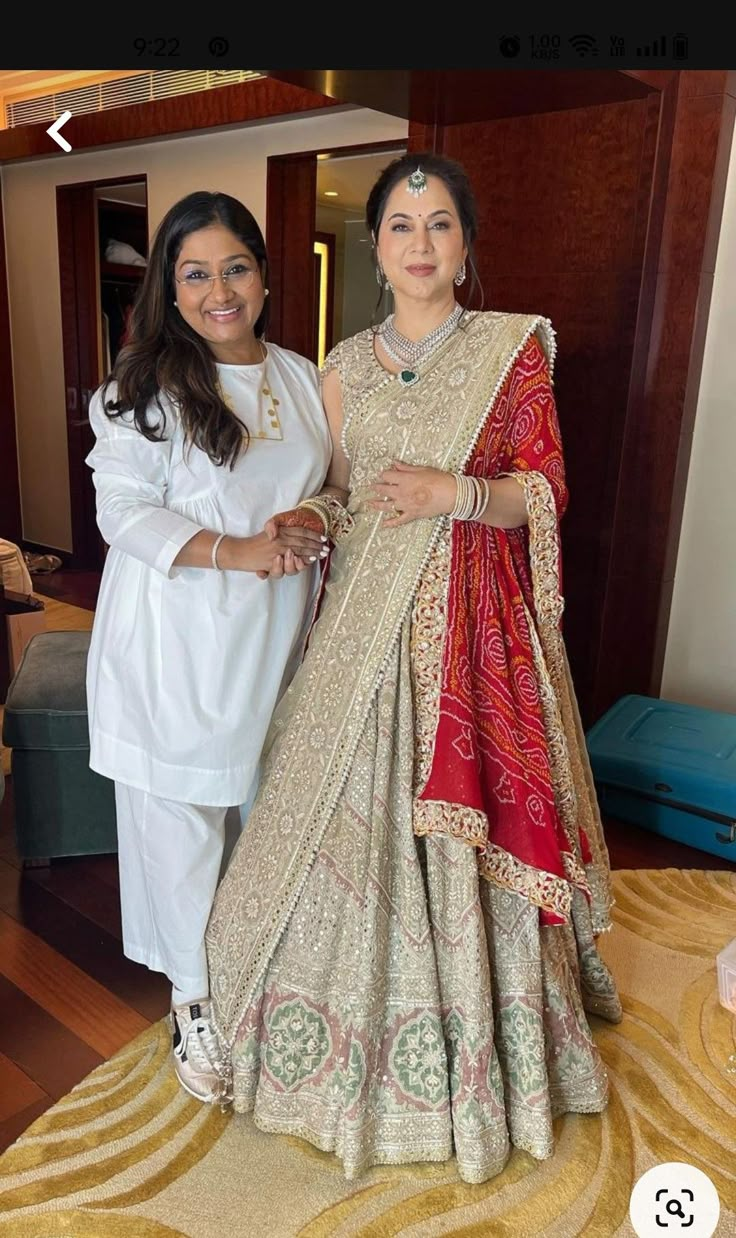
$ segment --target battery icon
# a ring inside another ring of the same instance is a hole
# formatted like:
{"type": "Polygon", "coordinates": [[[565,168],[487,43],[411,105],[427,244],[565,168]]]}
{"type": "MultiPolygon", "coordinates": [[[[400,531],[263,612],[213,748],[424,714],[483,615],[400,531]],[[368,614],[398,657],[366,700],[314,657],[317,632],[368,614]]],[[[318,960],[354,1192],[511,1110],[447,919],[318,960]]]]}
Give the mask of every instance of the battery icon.
{"type": "Polygon", "coordinates": [[[688,58],[688,38],[685,34],[678,33],[673,36],[672,44],[673,48],[673,57],[677,60],[683,60],[688,58]]]}

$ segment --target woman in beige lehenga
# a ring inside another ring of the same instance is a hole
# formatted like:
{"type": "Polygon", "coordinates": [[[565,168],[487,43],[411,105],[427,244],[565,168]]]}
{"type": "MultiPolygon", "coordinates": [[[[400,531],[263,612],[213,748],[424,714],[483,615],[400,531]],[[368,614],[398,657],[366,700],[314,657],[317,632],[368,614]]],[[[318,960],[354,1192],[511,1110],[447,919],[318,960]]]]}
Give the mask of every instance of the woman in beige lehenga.
{"type": "Polygon", "coordinates": [[[558,524],[567,496],[551,379],[555,343],[548,320],[531,315],[461,311],[454,298],[471,264],[476,225],[474,201],[463,169],[437,155],[397,159],[380,176],[366,205],[379,277],[393,288],[396,315],[337,346],[325,365],[324,398],[335,444],[328,492],[312,501],[335,543],[323,604],[303,662],[272,723],[261,791],[213,907],[207,941],[222,1088],[264,1130],[300,1136],[340,1156],[350,1177],[372,1164],[443,1160],[454,1154],[465,1181],[480,1182],[502,1170],[513,1144],[541,1159],[553,1154],[552,1119],[563,1112],[599,1112],[606,1104],[607,1079],[584,1012],[621,1017],[614,985],[596,950],[595,936],[609,926],[609,866],[562,641],[558,524]]]}

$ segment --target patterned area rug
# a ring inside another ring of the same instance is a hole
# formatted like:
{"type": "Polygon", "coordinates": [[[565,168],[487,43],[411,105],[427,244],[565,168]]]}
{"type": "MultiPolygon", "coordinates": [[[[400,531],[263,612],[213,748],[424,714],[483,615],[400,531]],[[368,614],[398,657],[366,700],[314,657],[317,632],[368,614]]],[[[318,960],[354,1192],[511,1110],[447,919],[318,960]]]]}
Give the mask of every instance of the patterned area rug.
{"type": "Polygon", "coordinates": [[[375,1169],[358,1181],[346,1183],[336,1160],[297,1140],[261,1134],[245,1117],[230,1117],[192,1101],[178,1088],[168,1063],[169,1041],[163,1022],[150,1028],[47,1112],[0,1160],[0,1235],[4,1238],[119,1238],[327,1238],[454,1235],[458,1238],[534,1238],[604,1238],[633,1234],[627,1210],[633,1183],[649,1166],[666,1161],[690,1161],[710,1176],[722,1199],[718,1236],[736,1235],[736,1049],[734,1018],[718,1004],[714,958],[736,934],[736,873],[668,870],[621,871],[615,875],[616,923],[602,950],[618,981],[626,1010],[623,1023],[615,1028],[596,1021],[594,1030],[611,1077],[611,1101],[605,1116],[569,1116],[558,1121],[556,1155],[542,1164],[516,1151],[503,1174],[480,1186],[463,1185],[451,1164],[375,1169]]]}

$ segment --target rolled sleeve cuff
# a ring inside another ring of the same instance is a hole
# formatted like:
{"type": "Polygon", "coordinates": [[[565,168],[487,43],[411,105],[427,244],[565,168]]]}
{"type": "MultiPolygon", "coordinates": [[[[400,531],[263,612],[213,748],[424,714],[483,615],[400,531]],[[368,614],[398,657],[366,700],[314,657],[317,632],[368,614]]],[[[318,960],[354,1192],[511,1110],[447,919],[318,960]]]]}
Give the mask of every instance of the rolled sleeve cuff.
{"type": "Polygon", "coordinates": [[[181,549],[204,527],[167,508],[157,508],[147,513],[115,538],[115,544],[117,548],[144,562],[149,566],[168,578],[174,575],[173,563],[181,549]]]}

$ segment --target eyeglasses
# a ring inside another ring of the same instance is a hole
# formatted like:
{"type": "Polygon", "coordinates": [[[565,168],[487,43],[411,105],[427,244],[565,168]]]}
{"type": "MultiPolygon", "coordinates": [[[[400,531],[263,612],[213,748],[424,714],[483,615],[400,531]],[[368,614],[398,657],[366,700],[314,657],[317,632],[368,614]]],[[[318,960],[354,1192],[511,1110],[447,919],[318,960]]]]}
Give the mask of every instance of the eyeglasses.
{"type": "Polygon", "coordinates": [[[244,291],[254,283],[257,271],[253,268],[238,264],[226,271],[212,276],[200,270],[191,270],[182,278],[175,277],[175,282],[180,285],[186,287],[201,296],[213,291],[216,279],[222,280],[224,286],[228,286],[237,292],[244,291]]]}

